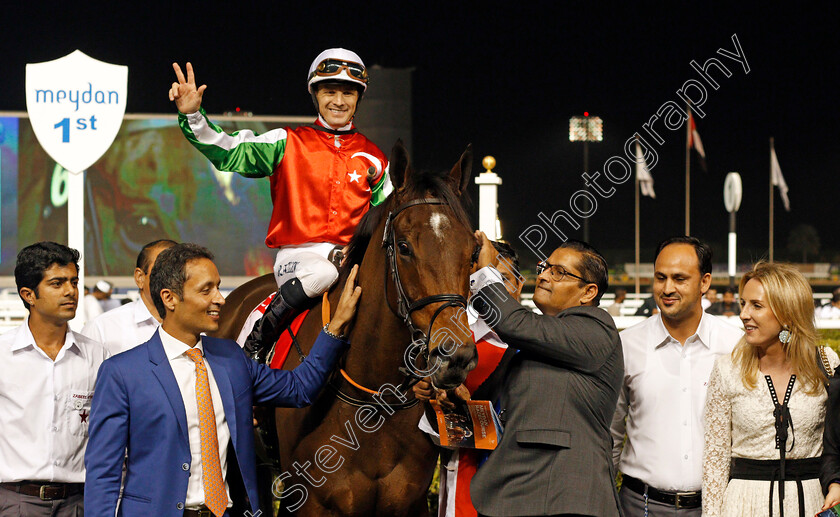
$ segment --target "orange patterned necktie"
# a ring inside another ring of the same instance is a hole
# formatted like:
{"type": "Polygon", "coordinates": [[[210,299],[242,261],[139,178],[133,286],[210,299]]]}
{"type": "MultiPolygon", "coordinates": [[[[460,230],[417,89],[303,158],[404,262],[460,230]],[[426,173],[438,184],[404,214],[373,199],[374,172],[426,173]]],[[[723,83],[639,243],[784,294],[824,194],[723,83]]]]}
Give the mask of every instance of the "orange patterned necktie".
{"type": "Polygon", "coordinates": [[[209,384],[207,370],[200,350],[193,348],[186,352],[187,356],[196,363],[196,397],[199,420],[201,451],[201,457],[205,498],[205,504],[215,516],[222,517],[227,508],[228,499],[221,471],[215,414],[209,384]]]}

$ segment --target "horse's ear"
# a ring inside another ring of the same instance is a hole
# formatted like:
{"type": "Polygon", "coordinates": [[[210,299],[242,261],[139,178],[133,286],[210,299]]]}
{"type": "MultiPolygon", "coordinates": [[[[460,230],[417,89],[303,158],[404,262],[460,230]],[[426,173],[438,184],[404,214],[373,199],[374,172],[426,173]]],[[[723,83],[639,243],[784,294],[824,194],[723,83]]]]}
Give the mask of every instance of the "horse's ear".
{"type": "Polygon", "coordinates": [[[471,178],[472,162],[472,146],[469,144],[457,163],[453,167],[449,174],[449,181],[458,196],[462,195],[464,193],[471,178]]]}
{"type": "Polygon", "coordinates": [[[403,188],[410,174],[411,168],[408,153],[401,139],[398,139],[392,149],[389,161],[389,174],[392,184],[396,190],[403,188]]]}

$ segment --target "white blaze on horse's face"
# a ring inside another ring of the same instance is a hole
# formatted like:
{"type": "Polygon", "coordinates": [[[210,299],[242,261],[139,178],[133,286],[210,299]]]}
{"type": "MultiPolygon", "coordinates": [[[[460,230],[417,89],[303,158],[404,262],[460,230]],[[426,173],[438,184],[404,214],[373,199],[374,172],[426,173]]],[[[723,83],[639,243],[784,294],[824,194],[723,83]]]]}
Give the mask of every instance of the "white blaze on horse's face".
{"type": "Polygon", "coordinates": [[[444,242],[445,232],[450,226],[450,222],[448,217],[444,214],[439,212],[432,213],[430,220],[430,226],[433,232],[437,237],[439,241],[444,242]]]}

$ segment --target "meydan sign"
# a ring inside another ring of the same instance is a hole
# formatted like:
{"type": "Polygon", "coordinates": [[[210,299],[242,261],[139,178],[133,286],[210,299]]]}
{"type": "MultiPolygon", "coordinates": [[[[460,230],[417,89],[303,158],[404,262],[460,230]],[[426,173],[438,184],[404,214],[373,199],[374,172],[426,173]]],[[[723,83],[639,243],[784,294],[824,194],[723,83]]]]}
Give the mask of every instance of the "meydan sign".
{"type": "Polygon", "coordinates": [[[26,97],[27,109],[33,130],[41,146],[58,163],[72,173],[79,173],[97,161],[112,144],[120,128],[126,110],[128,67],[110,64],[92,58],[77,50],[68,55],[53,61],[26,65],[26,97]]]}
{"type": "MultiPolygon", "coordinates": [[[[26,65],[26,101],[30,122],[37,140],[49,156],[70,173],[66,178],[66,189],[68,197],[68,245],[82,252],[79,274],[79,284],[84,286],[84,177],[82,173],[105,153],[113,142],[120,128],[126,110],[128,67],[110,64],[92,58],[77,49],[68,55],[52,61],[26,65]]],[[[79,303],[74,323],[85,321],[84,304],[79,303]]]]}

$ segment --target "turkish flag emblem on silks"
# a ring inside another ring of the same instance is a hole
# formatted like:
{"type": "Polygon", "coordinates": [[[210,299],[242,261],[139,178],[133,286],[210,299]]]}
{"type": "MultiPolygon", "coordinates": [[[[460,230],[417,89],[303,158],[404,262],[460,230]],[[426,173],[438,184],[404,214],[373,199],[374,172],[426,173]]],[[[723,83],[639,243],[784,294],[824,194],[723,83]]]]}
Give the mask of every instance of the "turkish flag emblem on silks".
{"type": "Polygon", "coordinates": [[[106,63],[92,58],[77,50],[66,56],[52,61],[26,65],[26,103],[31,125],[39,142],[48,155],[70,172],[77,173],[82,172],[98,160],[112,144],[120,128],[126,110],[128,67],[106,63]]]}

